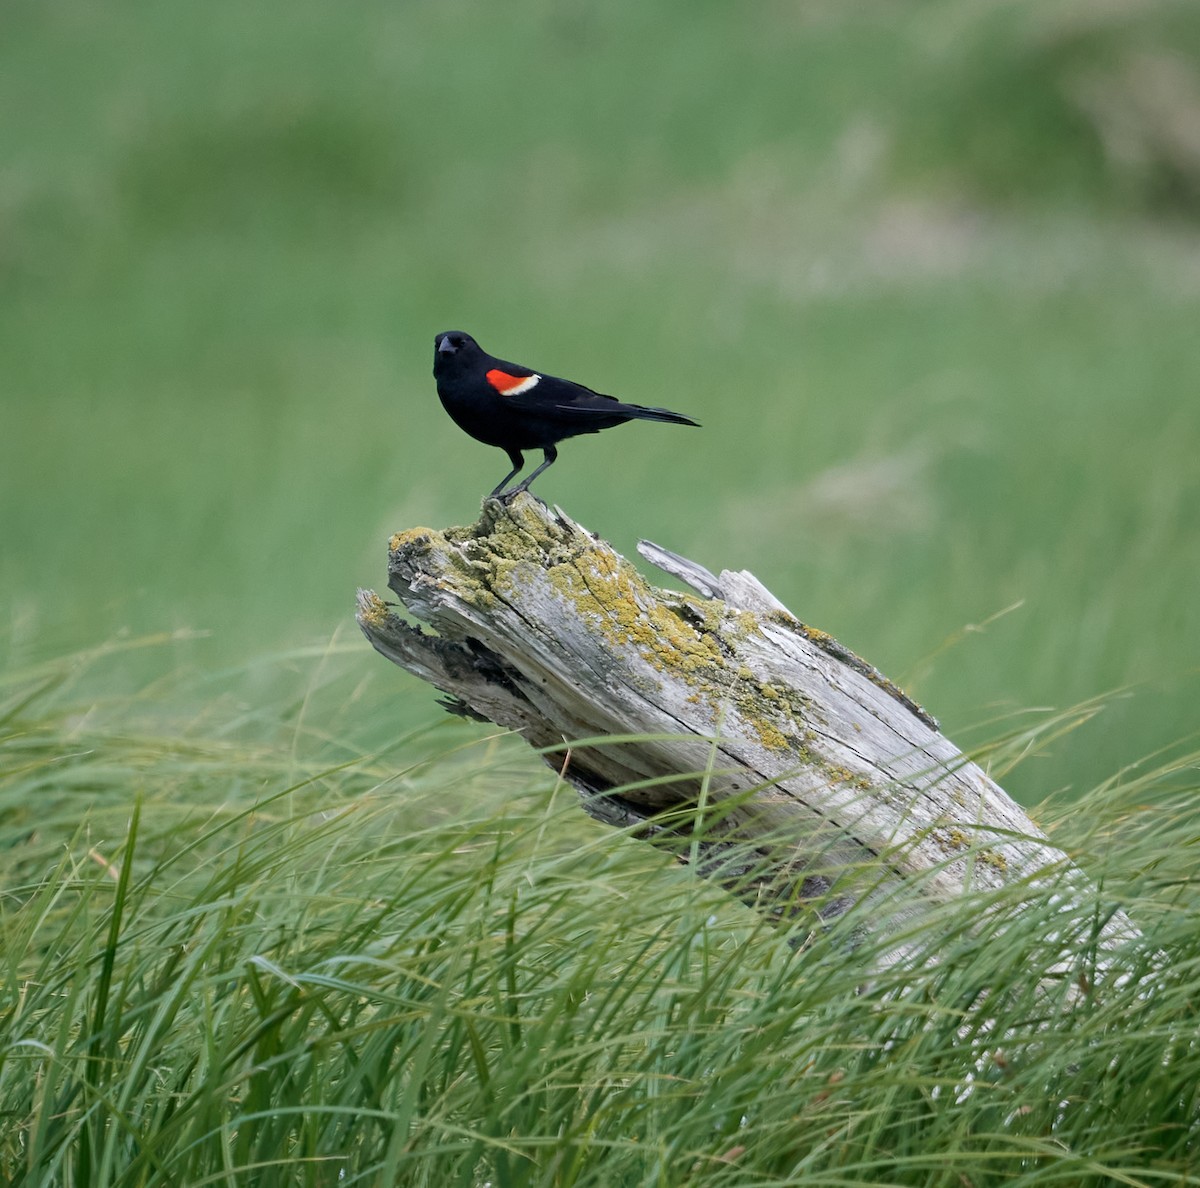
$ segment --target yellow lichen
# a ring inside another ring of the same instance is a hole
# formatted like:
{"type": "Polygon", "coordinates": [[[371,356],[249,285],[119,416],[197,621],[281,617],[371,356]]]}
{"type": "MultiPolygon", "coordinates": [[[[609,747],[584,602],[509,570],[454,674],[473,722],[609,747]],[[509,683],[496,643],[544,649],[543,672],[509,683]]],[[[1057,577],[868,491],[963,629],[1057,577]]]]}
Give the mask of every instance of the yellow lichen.
{"type": "Polygon", "coordinates": [[[581,612],[614,644],[634,646],[643,659],[661,671],[674,670],[688,676],[719,665],[722,653],[710,633],[699,630],[672,609],[663,605],[630,564],[606,548],[591,546],[543,572],[553,588],[581,612]]]}
{"type": "Polygon", "coordinates": [[[722,601],[688,594],[668,595],[651,587],[629,562],[585,533],[559,521],[528,496],[520,496],[508,502],[486,500],[476,525],[437,532],[422,528],[396,534],[391,541],[392,553],[425,545],[439,564],[425,575],[451,587],[457,597],[480,608],[494,606],[499,598],[513,603],[515,594],[543,581],[617,649],[631,649],[654,670],[682,678],[691,687],[687,700],[693,704],[707,704],[715,718],[733,708],[765,747],[778,750],[796,749],[805,730],[794,716],[793,703],[773,684],[760,684],[747,664],[728,667],[728,656],[736,655],[738,643],[762,627],[755,613],[732,609],[722,601]]]}
{"type": "Polygon", "coordinates": [[[776,727],[760,719],[750,719],[749,723],[764,746],[774,750],[787,750],[789,746],[787,737],[776,727]]]}
{"type": "Polygon", "coordinates": [[[753,612],[746,610],[732,610],[731,615],[732,621],[737,625],[738,633],[735,638],[743,638],[750,633],[760,631],[760,623],[758,618],[753,612]]]}
{"type": "Polygon", "coordinates": [[[375,629],[380,629],[385,626],[391,613],[387,605],[382,598],[372,591],[367,591],[359,609],[359,618],[366,625],[375,629]]]}
{"type": "Polygon", "coordinates": [[[1008,869],[1008,863],[1006,858],[1003,854],[991,849],[986,849],[980,852],[979,860],[999,873],[1006,873],[1008,869]]]}
{"type": "Polygon", "coordinates": [[[404,548],[412,548],[416,546],[427,546],[434,538],[441,537],[441,533],[431,529],[422,527],[418,527],[398,532],[392,535],[389,541],[389,550],[394,553],[404,548]]]}

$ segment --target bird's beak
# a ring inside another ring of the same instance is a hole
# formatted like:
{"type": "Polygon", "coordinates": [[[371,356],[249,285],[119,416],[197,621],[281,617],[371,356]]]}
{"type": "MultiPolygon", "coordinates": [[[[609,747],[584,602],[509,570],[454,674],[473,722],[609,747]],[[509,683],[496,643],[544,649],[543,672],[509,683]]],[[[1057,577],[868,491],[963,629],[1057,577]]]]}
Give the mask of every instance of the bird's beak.
{"type": "Polygon", "coordinates": [[[450,339],[450,335],[443,335],[437,345],[437,353],[442,354],[447,354],[454,353],[455,349],[450,339]]]}

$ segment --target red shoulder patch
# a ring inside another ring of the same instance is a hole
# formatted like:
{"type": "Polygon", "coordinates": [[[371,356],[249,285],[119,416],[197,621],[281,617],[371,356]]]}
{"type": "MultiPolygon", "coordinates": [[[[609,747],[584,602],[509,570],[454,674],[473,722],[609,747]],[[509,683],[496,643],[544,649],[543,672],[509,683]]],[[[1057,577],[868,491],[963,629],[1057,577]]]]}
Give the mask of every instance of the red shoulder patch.
{"type": "Polygon", "coordinates": [[[491,369],[486,374],[486,380],[498,393],[504,396],[512,396],[528,391],[537,385],[541,377],[536,374],[528,376],[514,376],[498,369],[491,369]]]}

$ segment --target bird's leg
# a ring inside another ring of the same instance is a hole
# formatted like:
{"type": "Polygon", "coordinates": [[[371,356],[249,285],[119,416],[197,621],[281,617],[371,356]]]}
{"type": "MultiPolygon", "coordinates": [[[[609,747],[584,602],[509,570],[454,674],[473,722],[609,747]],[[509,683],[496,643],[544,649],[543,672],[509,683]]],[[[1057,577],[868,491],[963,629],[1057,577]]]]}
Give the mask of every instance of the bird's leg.
{"type": "Polygon", "coordinates": [[[516,450],[506,450],[514,467],[490,493],[488,498],[493,498],[499,496],[507,484],[524,466],[523,454],[516,450]]]}
{"type": "Polygon", "coordinates": [[[544,460],[531,474],[509,492],[506,493],[506,498],[528,489],[533,480],[557,460],[557,449],[552,445],[544,447],[544,460]]]}

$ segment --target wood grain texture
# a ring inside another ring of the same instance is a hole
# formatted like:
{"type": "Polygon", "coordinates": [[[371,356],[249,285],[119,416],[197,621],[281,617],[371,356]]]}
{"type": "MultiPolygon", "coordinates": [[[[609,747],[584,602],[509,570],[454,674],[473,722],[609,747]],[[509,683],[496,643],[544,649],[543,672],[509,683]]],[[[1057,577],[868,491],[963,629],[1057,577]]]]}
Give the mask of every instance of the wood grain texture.
{"type": "MultiPolygon", "coordinates": [[[[562,513],[524,493],[508,502],[486,501],[479,522],[467,528],[409,529],[390,540],[389,583],[415,624],[371,592],[359,591],[358,622],[379,653],[443,691],[447,708],[516,730],[558,770],[576,740],[600,740],[572,747],[563,773],[583,794],[584,809],[607,824],[636,829],[763,909],[782,916],[813,911],[828,919],[869,898],[888,903],[891,921],[972,890],[1021,885],[1063,899],[1065,950],[1073,943],[1066,923],[1096,893],[1087,880],[988,775],[939,732],[936,721],[876,670],[827,635],[800,622],[749,572],[713,572],[646,541],[642,555],[698,592],[655,589],[624,557],[562,513]]],[[[1126,916],[1110,911],[1098,927],[1102,948],[1136,934],[1126,916]]]]}

